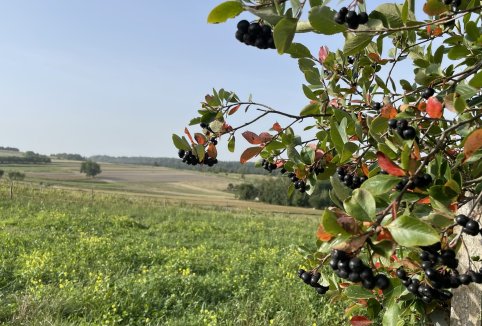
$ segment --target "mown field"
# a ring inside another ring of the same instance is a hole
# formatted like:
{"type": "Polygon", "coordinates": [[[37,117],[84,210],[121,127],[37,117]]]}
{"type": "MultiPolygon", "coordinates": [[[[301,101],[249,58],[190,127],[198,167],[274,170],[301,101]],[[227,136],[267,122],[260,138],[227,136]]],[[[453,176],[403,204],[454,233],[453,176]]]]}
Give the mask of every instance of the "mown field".
{"type": "Polygon", "coordinates": [[[5,325],[329,325],[346,325],[342,315],[343,309],[327,302],[299,280],[295,274],[301,260],[295,245],[313,244],[318,217],[313,216],[260,212],[253,210],[238,211],[221,207],[208,207],[183,203],[174,203],[156,198],[95,193],[93,202],[90,193],[26,186],[17,186],[13,201],[8,198],[4,183],[0,188],[0,322],[5,325]]]}
{"type": "Polygon", "coordinates": [[[161,198],[170,202],[185,203],[207,206],[220,206],[241,209],[254,209],[258,210],[308,214],[320,214],[312,210],[304,208],[269,205],[258,202],[237,200],[233,193],[227,192],[228,185],[251,181],[270,177],[259,175],[246,175],[219,173],[208,173],[142,165],[101,163],[102,173],[94,178],[89,178],[79,172],[81,162],[61,160],[53,160],[52,164],[0,164],[0,169],[7,171],[19,171],[26,174],[26,183],[59,189],[88,190],[94,189],[96,192],[125,194],[155,198],[161,198]]]}

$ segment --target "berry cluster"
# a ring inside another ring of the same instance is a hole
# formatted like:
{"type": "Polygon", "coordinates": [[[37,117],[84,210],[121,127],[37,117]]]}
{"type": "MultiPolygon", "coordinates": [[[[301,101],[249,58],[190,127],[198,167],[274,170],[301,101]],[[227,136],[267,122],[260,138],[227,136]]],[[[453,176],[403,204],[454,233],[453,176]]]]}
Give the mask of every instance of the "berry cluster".
{"type": "Polygon", "coordinates": [[[348,187],[352,189],[356,189],[360,187],[362,183],[366,181],[368,179],[364,176],[360,177],[354,173],[347,173],[347,171],[342,167],[338,167],[336,171],[341,181],[348,187]]]}
{"type": "Polygon", "coordinates": [[[461,285],[467,285],[473,282],[478,283],[482,283],[482,269],[479,272],[469,271],[461,276],[457,270],[458,265],[458,261],[455,257],[455,253],[452,249],[442,250],[440,242],[433,245],[420,248],[424,251],[420,252],[421,266],[424,272],[424,282],[414,277],[409,278],[406,271],[401,266],[396,273],[397,277],[401,279],[408,291],[421,298],[424,302],[428,303],[435,299],[444,301],[448,300],[452,297],[452,293],[444,289],[457,288],[461,285]]]}
{"type": "MultiPolygon", "coordinates": [[[[416,188],[424,188],[429,187],[432,182],[432,178],[430,174],[424,173],[426,174],[415,176],[413,182],[407,188],[412,190],[416,188]]],[[[408,177],[404,177],[396,186],[396,190],[401,191],[409,181],[408,177]]]]}
{"type": "Polygon", "coordinates": [[[322,275],[318,272],[305,271],[304,269],[300,269],[298,272],[298,276],[307,284],[311,286],[316,289],[317,293],[321,295],[325,294],[328,291],[329,287],[327,287],[323,286],[318,283],[322,275]]]}
{"type": "Polygon", "coordinates": [[[314,165],[316,164],[310,166],[309,170],[311,173],[320,174],[324,172],[325,171],[324,167],[320,164],[318,164],[314,165]]]}
{"type": "Polygon", "coordinates": [[[272,163],[265,159],[263,159],[262,162],[262,166],[266,171],[271,172],[277,168],[277,165],[274,163],[272,163]]]}
{"type": "Polygon", "coordinates": [[[422,92],[421,97],[425,99],[427,99],[434,95],[435,94],[435,90],[433,88],[429,87],[427,88],[422,92]]]}
{"type": "Polygon", "coordinates": [[[365,12],[360,12],[358,15],[355,11],[351,10],[350,11],[345,7],[343,7],[335,14],[334,19],[336,23],[341,24],[347,23],[348,28],[353,29],[357,29],[360,24],[366,24],[368,21],[368,14],[365,12]]]}
{"type": "Polygon", "coordinates": [[[307,183],[303,180],[300,180],[296,175],[295,173],[291,172],[288,175],[288,176],[294,184],[295,189],[299,190],[301,193],[305,193],[309,188],[310,186],[306,184],[307,183]]]}
{"type": "Polygon", "coordinates": [[[241,20],[237,25],[237,30],[235,34],[236,39],[241,42],[247,45],[254,46],[260,49],[269,49],[267,48],[275,49],[275,47],[272,30],[270,26],[266,25],[262,25],[258,22],[249,23],[247,20],[241,20]]]}
{"type": "Polygon", "coordinates": [[[390,119],[388,122],[389,127],[392,129],[396,129],[396,130],[400,136],[404,139],[414,139],[416,136],[416,131],[414,127],[408,125],[408,121],[405,119],[399,119],[401,120],[394,119],[390,119]]]}
{"type": "Polygon", "coordinates": [[[376,287],[382,290],[386,289],[390,286],[390,282],[387,276],[383,274],[374,275],[374,274],[370,267],[366,266],[360,258],[356,257],[350,257],[346,252],[339,250],[332,250],[331,259],[329,263],[330,266],[340,278],[348,280],[355,283],[361,282],[363,287],[370,290],[376,287]]]}
{"type": "MultiPolygon", "coordinates": [[[[187,163],[185,164],[196,166],[194,165],[200,164],[199,160],[198,159],[192,152],[193,151],[186,151],[182,149],[180,149],[178,153],[180,159],[181,158],[182,158],[182,162],[187,163]]],[[[203,160],[201,163],[209,166],[210,167],[211,167],[219,162],[216,158],[212,158],[207,155],[205,155],[203,160]]]]}
{"type": "Polygon", "coordinates": [[[461,214],[457,216],[456,216],[455,220],[457,224],[463,227],[462,231],[470,235],[475,236],[480,232],[482,235],[482,230],[481,230],[478,222],[472,219],[465,215],[461,214]]]}

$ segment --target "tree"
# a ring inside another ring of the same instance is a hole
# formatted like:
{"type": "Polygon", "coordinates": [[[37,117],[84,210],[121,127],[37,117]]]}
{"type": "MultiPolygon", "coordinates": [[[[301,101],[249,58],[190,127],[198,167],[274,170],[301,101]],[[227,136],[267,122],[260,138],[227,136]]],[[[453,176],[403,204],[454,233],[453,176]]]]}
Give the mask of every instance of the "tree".
{"type": "Polygon", "coordinates": [[[275,47],[279,54],[288,54],[295,59],[306,81],[302,88],[307,101],[298,114],[288,113],[250,99],[242,100],[233,92],[220,89],[206,96],[190,125],[201,127],[193,136],[186,127],[185,136],[173,135],[173,145],[202,164],[206,156],[216,159],[218,138],[227,137],[228,150],[233,151],[240,133],[249,144],[240,157],[241,164],[258,156],[283,172],[291,181],[288,192],[300,191],[311,195],[317,180],[330,180],[333,189],[330,193],[333,206],[323,211],[317,235],[317,251],[305,253],[305,269],[298,271],[301,279],[332,300],[350,299],[354,301],[349,310],[353,324],[367,322],[381,315],[383,324],[425,324],[427,315],[452,297],[451,289],[474,282],[482,284],[482,274],[477,270],[459,270],[456,253],[467,255],[472,266],[476,266],[464,239],[480,234],[480,226],[473,214],[482,197],[482,58],[481,1],[453,0],[430,0],[420,5],[426,15],[423,20],[415,15],[415,1],[407,0],[402,4],[383,3],[366,15],[366,3],[359,1],[335,11],[318,0],[302,1],[224,1],[212,10],[208,17],[209,23],[221,23],[246,11],[258,17],[256,22],[240,21],[235,37],[243,43],[263,49],[275,47]],[[303,44],[293,42],[295,35],[300,32],[344,36],[344,49],[334,50],[322,45],[316,56],[303,44]],[[270,117],[286,121],[281,123],[273,119],[271,130],[258,133],[246,129],[254,123],[270,117]],[[257,116],[237,126],[230,126],[231,116],[239,112],[256,112],[257,116]],[[466,215],[457,214],[457,208],[471,202],[475,204],[466,215]],[[410,80],[395,76],[402,68],[406,74],[413,68],[410,80]],[[292,127],[296,123],[304,124],[304,132],[296,135],[292,127]],[[308,21],[300,20],[306,10],[308,21]]]}
{"type": "Polygon", "coordinates": [[[86,176],[95,178],[94,177],[102,172],[99,164],[91,160],[88,160],[81,163],[81,165],[80,172],[86,174],[86,176]]]}

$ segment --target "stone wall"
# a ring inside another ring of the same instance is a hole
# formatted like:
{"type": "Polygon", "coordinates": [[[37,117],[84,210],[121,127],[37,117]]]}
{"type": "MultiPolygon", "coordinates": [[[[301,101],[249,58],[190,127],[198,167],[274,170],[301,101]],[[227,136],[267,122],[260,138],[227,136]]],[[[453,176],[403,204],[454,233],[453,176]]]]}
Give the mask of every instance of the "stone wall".
{"type": "MultiPolygon", "coordinates": [[[[477,284],[473,283],[468,286],[462,286],[457,289],[453,290],[454,297],[451,302],[451,307],[450,326],[477,326],[482,325],[482,284],[477,284]]],[[[474,236],[464,236],[464,240],[468,247],[471,256],[478,256],[482,258],[482,235],[474,236]]],[[[458,270],[462,273],[468,270],[468,259],[466,251],[463,246],[459,252],[459,266],[458,270]]],[[[463,207],[458,211],[462,214],[467,214],[470,210],[469,204],[463,207]]],[[[482,211],[479,205],[479,208],[475,215],[476,217],[480,218],[482,211]]],[[[476,263],[475,266],[479,268],[482,267],[482,263],[476,263]]]]}

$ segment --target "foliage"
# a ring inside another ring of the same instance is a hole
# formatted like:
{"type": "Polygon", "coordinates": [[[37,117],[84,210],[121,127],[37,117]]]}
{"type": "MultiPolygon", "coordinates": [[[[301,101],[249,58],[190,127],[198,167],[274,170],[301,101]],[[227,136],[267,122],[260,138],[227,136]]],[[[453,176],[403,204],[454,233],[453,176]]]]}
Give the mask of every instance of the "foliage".
{"type": "Polygon", "coordinates": [[[310,207],[319,209],[328,207],[331,203],[329,196],[330,184],[326,182],[320,181],[316,184],[314,192],[311,196],[297,192],[290,197],[285,190],[289,187],[290,183],[288,179],[280,177],[273,177],[260,180],[258,182],[250,183],[243,183],[232,186],[228,190],[235,193],[236,197],[242,200],[257,200],[271,204],[289,206],[310,207]]]}
{"type": "Polygon", "coordinates": [[[316,221],[312,216],[292,218],[288,216],[245,211],[239,212],[218,208],[204,208],[187,205],[172,205],[151,199],[97,194],[93,204],[88,193],[45,189],[41,191],[25,187],[18,190],[17,198],[8,200],[0,193],[0,283],[2,287],[2,304],[0,310],[0,323],[7,325],[248,325],[315,325],[337,324],[342,316],[343,305],[326,305],[326,299],[312,304],[312,297],[300,288],[293,272],[299,265],[297,250],[290,245],[294,241],[300,242],[309,237],[316,221]]]}
{"type": "MultiPolygon", "coordinates": [[[[9,180],[12,181],[21,181],[25,178],[25,174],[18,171],[9,171],[7,174],[9,180]]],[[[2,173],[3,175],[3,170],[2,173]]]]}
{"type": "Polygon", "coordinates": [[[80,172],[86,174],[86,176],[89,176],[94,177],[102,172],[99,164],[91,160],[88,160],[81,163],[80,172]]]}
{"type": "Polygon", "coordinates": [[[23,156],[0,156],[0,163],[5,164],[34,164],[51,163],[51,159],[48,157],[44,155],[39,154],[32,151],[28,151],[23,154],[23,156]]]}
{"type": "Polygon", "coordinates": [[[246,164],[241,164],[240,162],[232,161],[221,161],[212,167],[202,166],[194,166],[188,165],[177,159],[161,157],[129,157],[123,156],[119,157],[115,157],[103,155],[97,155],[89,158],[90,159],[99,162],[123,164],[128,164],[151,165],[171,168],[191,170],[200,170],[204,172],[221,173],[255,174],[261,174],[265,175],[269,174],[267,171],[257,168],[254,163],[250,162],[246,164]]]}
{"type": "MultiPolygon", "coordinates": [[[[217,154],[218,148],[208,139],[228,137],[228,150],[234,151],[240,133],[249,144],[240,157],[242,163],[258,156],[296,176],[306,184],[306,193],[311,194],[318,180],[330,180],[333,190],[330,195],[334,206],[326,211],[318,232],[318,251],[306,255],[313,271],[320,270],[330,289],[326,295],[334,301],[345,298],[357,299],[346,313],[354,317],[353,322],[364,318],[360,313],[372,319],[381,314],[385,325],[422,324],[429,313],[441,305],[440,301],[428,303],[405,289],[395,275],[396,268],[403,266],[412,277],[429,286],[436,286],[424,273],[419,256],[421,247],[440,242],[443,250],[453,249],[458,251],[469,234],[457,226],[454,219],[457,208],[475,200],[470,216],[482,198],[482,56],[481,1],[452,1],[452,6],[436,0],[419,4],[426,16],[423,20],[415,15],[415,1],[406,0],[403,4],[382,3],[370,12],[368,23],[354,30],[333,21],[337,10],[317,0],[303,1],[264,1],[260,4],[242,0],[225,2],[214,9],[209,18],[209,22],[222,22],[246,10],[259,18],[263,25],[272,27],[277,52],[288,54],[296,60],[306,82],[302,87],[308,102],[301,106],[299,114],[286,113],[251,99],[242,100],[233,92],[219,89],[206,96],[190,125],[201,125],[202,130],[191,135],[191,131],[185,128],[185,136],[173,135],[173,142],[177,148],[194,153],[201,163],[205,152],[217,154]],[[352,256],[360,256],[368,266],[390,277],[391,287],[385,291],[367,290],[362,298],[352,295],[359,285],[344,282],[340,287],[340,279],[325,270],[332,249],[342,249],[352,256]],[[315,56],[303,44],[294,42],[298,32],[344,36],[344,49],[333,51],[323,45],[315,56]],[[276,117],[291,121],[281,124],[273,120],[271,130],[258,133],[246,129],[255,122],[270,117],[276,117]],[[369,178],[359,189],[353,189],[351,179],[338,177],[335,171],[340,168],[352,175],[369,178]],[[232,115],[249,111],[259,112],[256,118],[232,127],[232,115]],[[290,126],[301,122],[305,130],[297,135],[290,126]],[[413,72],[408,80],[395,76],[399,71],[413,72]],[[305,11],[309,21],[301,21],[305,11]]],[[[351,1],[350,10],[366,11],[366,3],[351,1]]],[[[437,265],[438,272],[448,276],[453,268],[437,265]]],[[[291,195],[295,190],[291,184],[288,191],[291,195]]]]}
{"type": "Polygon", "coordinates": [[[53,157],[57,159],[64,160],[84,161],[86,160],[86,158],[79,154],[69,153],[58,153],[56,154],[51,154],[51,157],[53,157]]]}

